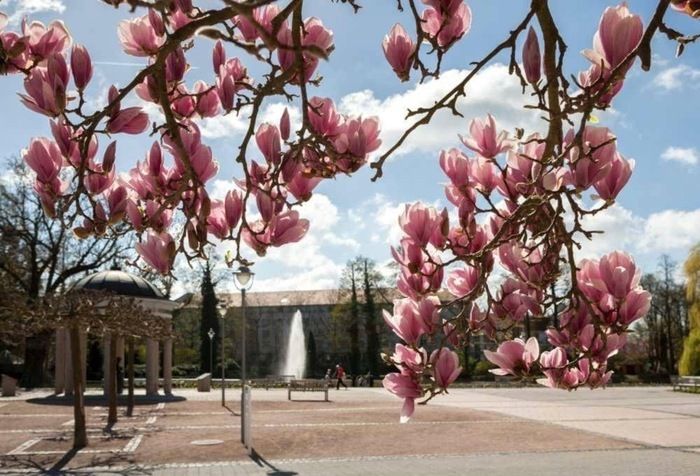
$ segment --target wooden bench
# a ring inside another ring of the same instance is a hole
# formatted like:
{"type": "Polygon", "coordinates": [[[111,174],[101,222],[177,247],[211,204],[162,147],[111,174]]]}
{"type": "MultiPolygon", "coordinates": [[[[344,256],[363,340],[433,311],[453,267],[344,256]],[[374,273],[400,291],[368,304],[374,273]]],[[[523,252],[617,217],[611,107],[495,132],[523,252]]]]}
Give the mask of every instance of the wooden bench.
{"type": "Polygon", "coordinates": [[[324,401],[328,402],[328,388],[327,381],[322,379],[291,379],[288,385],[288,400],[291,400],[291,392],[324,392],[325,396],[324,401]]]}
{"type": "Polygon", "coordinates": [[[700,389],[700,376],[688,376],[684,377],[677,377],[672,379],[673,387],[673,391],[684,391],[693,392],[697,393],[700,389]]]}

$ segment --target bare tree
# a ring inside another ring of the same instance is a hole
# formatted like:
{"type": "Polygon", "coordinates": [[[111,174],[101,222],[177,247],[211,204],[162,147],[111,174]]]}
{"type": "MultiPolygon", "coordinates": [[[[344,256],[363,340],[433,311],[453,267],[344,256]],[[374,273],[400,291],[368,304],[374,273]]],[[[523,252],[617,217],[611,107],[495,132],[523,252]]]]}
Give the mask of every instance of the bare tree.
{"type": "MultiPolygon", "coordinates": [[[[71,230],[46,216],[32,185],[32,179],[26,167],[17,159],[10,159],[7,165],[12,180],[0,186],[0,271],[7,281],[24,293],[29,300],[35,300],[41,296],[54,294],[66,288],[70,279],[83,273],[101,268],[112,262],[125,259],[130,248],[128,239],[98,238],[77,239],[71,230]]],[[[45,368],[51,341],[51,332],[39,332],[26,338],[24,351],[25,363],[22,380],[24,385],[31,387],[42,385],[45,381],[45,368]]]]}

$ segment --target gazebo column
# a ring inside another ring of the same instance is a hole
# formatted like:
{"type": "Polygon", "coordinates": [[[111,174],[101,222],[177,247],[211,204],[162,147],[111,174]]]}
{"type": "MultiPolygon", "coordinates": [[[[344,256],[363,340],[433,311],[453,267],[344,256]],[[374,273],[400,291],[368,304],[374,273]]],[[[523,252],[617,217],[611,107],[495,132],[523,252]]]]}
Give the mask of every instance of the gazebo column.
{"type": "Polygon", "coordinates": [[[163,377],[164,385],[163,385],[165,394],[169,395],[172,394],[172,359],[173,343],[171,338],[164,339],[163,358],[163,377]]]}
{"type": "Polygon", "coordinates": [[[152,338],[148,338],[146,344],[146,395],[158,395],[159,381],[158,383],[159,369],[159,345],[158,341],[152,338]]]}
{"type": "Polygon", "coordinates": [[[66,345],[65,332],[63,328],[57,328],[55,335],[56,346],[55,349],[55,357],[54,361],[55,365],[54,375],[55,391],[56,395],[62,394],[65,390],[65,371],[66,345]]]}

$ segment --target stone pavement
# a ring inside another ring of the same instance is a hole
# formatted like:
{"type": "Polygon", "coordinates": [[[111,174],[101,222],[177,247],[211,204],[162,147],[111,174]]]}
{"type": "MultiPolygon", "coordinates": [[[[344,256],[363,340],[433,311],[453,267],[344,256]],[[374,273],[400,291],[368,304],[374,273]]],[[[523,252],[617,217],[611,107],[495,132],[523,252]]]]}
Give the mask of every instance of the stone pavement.
{"type": "MultiPolygon", "coordinates": [[[[126,433],[124,440],[91,443],[92,455],[77,455],[66,467],[79,474],[228,475],[416,475],[420,474],[557,475],[700,475],[700,395],[674,393],[664,387],[620,387],[597,391],[562,392],[541,388],[513,389],[454,389],[425,406],[417,407],[415,418],[407,425],[397,424],[400,401],[380,389],[357,388],[331,392],[331,403],[314,401],[315,394],[297,396],[301,401],[287,402],[285,390],[254,390],[253,445],[260,454],[248,459],[238,442],[239,418],[219,405],[220,393],[200,394],[190,391],[177,392],[184,400],[142,406],[139,418],[119,421],[126,433]],[[208,447],[191,446],[192,439],[220,438],[225,444],[208,447]],[[96,458],[114,448],[118,448],[114,460],[96,458]]],[[[15,464],[14,457],[37,458],[59,453],[60,437],[53,441],[42,432],[53,432],[53,437],[70,428],[65,416],[69,409],[0,399],[0,454],[15,454],[4,461],[15,464]],[[11,425],[36,429],[24,432],[11,429],[11,425]],[[50,429],[52,420],[59,428],[50,429]]],[[[4,466],[0,455],[0,474],[19,474],[32,471],[31,466],[4,466]]],[[[104,408],[90,407],[95,435],[99,435],[104,408]]],[[[239,401],[231,400],[229,407],[237,412],[239,401]]],[[[240,391],[230,390],[227,397],[236,398],[240,391]]]]}

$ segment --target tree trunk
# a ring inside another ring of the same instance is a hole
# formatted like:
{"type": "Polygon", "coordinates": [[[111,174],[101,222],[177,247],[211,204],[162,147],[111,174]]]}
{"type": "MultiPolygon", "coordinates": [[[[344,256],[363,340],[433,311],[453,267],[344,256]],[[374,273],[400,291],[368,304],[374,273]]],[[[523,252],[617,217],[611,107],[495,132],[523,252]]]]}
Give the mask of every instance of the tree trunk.
{"type": "Polygon", "coordinates": [[[71,354],[73,379],[74,434],[73,449],[85,448],[88,444],[86,429],[86,422],[84,402],[83,362],[81,352],[80,332],[77,326],[71,326],[70,331],[71,354]]]}
{"type": "Polygon", "coordinates": [[[108,402],[109,407],[107,425],[110,427],[117,423],[117,377],[116,373],[117,357],[117,337],[113,332],[110,336],[109,363],[108,372],[107,374],[108,402]]]}
{"type": "Polygon", "coordinates": [[[128,390],[127,407],[127,411],[126,416],[131,417],[133,413],[134,403],[134,362],[135,346],[133,337],[130,337],[128,341],[128,365],[128,390]]]}

